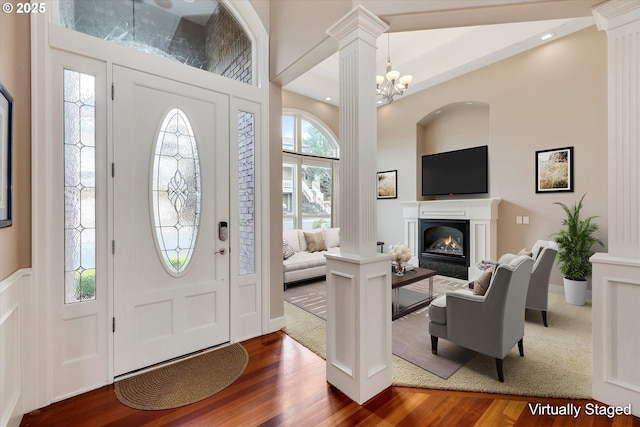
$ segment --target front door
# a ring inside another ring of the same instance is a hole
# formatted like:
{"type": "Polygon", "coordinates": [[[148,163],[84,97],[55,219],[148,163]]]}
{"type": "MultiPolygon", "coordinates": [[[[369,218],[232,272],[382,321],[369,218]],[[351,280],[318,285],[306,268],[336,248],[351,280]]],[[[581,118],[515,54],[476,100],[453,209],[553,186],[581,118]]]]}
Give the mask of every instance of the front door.
{"type": "Polygon", "coordinates": [[[121,67],[113,66],[114,91],[113,116],[114,147],[112,171],[113,177],[113,210],[114,350],[114,377],[164,361],[229,341],[229,263],[228,246],[229,198],[229,102],[227,96],[186,84],[121,67]]]}

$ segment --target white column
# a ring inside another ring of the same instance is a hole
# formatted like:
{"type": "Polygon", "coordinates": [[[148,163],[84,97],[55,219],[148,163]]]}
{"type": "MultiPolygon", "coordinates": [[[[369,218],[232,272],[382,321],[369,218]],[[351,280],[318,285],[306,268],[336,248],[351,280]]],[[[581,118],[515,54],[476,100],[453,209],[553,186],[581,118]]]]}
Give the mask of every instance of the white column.
{"type": "Polygon", "coordinates": [[[638,122],[640,115],[640,3],[636,0],[617,0],[607,2],[596,7],[593,12],[599,29],[607,31],[608,43],[608,108],[609,112],[608,163],[608,253],[599,253],[590,258],[593,264],[592,293],[593,315],[592,327],[593,343],[593,399],[615,406],[631,405],[634,416],[640,416],[640,372],[637,368],[640,357],[640,342],[637,331],[639,321],[638,308],[640,301],[640,185],[640,129],[638,122]]]}
{"type": "Polygon", "coordinates": [[[340,204],[341,255],[327,255],[327,380],[356,402],[362,404],[391,385],[392,371],[391,344],[391,268],[389,256],[376,253],[376,229],[375,183],[377,139],[375,80],[376,40],[389,26],[362,6],[358,6],[327,30],[328,34],[338,40],[340,53],[340,133],[341,147],[339,200],[340,204]]]}

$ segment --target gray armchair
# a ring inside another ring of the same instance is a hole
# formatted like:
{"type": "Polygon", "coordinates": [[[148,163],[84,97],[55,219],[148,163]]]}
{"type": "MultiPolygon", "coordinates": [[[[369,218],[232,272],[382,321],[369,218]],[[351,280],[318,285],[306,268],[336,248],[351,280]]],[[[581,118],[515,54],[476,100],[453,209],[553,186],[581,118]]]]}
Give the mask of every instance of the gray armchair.
{"type": "Polygon", "coordinates": [[[430,304],[429,311],[429,332],[431,336],[432,352],[437,355],[438,338],[442,338],[478,352],[495,358],[499,381],[504,382],[503,367],[503,359],[517,342],[520,356],[524,356],[523,345],[525,305],[527,292],[533,265],[533,258],[520,255],[507,264],[500,264],[493,274],[485,295],[475,295],[469,290],[458,290],[439,297],[430,304]]]}
{"type": "MultiPolygon", "coordinates": [[[[537,240],[531,251],[534,262],[526,302],[526,308],[537,310],[541,311],[544,326],[548,327],[547,318],[548,305],[549,281],[551,272],[558,249],[557,243],[552,241],[537,240]]],[[[499,258],[498,263],[507,263],[516,258],[518,255],[510,254],[504,254],[499,258]]]]}

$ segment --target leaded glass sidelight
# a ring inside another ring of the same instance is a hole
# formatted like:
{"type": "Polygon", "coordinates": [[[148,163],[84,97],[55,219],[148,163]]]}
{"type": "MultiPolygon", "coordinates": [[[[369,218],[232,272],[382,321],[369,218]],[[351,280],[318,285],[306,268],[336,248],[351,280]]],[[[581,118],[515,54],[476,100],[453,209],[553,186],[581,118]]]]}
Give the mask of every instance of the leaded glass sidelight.
{"type": "Polygon", "coordinates": [[[63,98],[64,138],[64,194],[65,234],[64,238],[65,304],[94,300],[96,296],[96,220],[95,215],[96,197],[96,169],[95,146],[96,123],[95,118],[95,77],[70,70],[64,70],[63,78],[64,94],[63,98]]]}
{"type": "Polygon", "coordinates": [[[255,155],[255,114],[239,110],[238,119],[239,142],[238,140],[239,168],[239,226],[238,230],[239,238],[239,273],[243,275],[255,273],[255,155]]]}
{"type": "Polygon", "coordinates": [[[180,275],[185,272],[193,254],[199,229],[201,193],[201,182],[198,152],[195,137],[190,122],[182,109],[174,108],[164,116],[156,141],[151,181],[152,195],[152,205],[156,244],[165,268],[171,275],[180,275]]]}

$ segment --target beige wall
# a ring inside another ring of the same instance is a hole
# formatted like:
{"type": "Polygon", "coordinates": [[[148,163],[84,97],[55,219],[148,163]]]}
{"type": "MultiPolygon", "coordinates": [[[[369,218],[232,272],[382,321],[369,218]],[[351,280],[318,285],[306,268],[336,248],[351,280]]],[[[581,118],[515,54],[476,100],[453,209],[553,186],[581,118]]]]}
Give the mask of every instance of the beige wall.
{"type": "Polygon", "coordinates": [[[270,34],[270,78],[280,80],[286,74],[284,84],[323,60],[337,50],[337,42],[326,34],[326,30],[352,9],[352,2],[347,0],[325,0],[321,1],[313,0],[270,0],[271,29],[270,34]],[[298,61],[307,55],[309,57],[300,63],[298,61]]]}
{"type": "Polygon", "coordinates": [[[296,109],[304,111],[310,114],[320,120],[337,136],[339,135],[339,111],[338,107],[310,98],[289,91],[283,90],[282,95],[282,105],[283,109],[296,109]]]}
{"type": "Polygon", "coordinates": [[[0,229],[0,280],[4,279],[19,269],[31,266],[31,218],[30,141],[31,136],[30,131],[31,124],[30,111],[30,24],[28,14],[0,13],[0,73],[0,80],[14,98],[12,179],[13,187],[13,226],[0,229]]]}
{"type": "MultiPolygon", "coordinates": [[[[419,125],[425,128],[424,136],[417,140],[417,156],[467,148],[473,146],[490,145],[490,113],[489,106],[483,103],[467,101],[471,104],[460,103],[437,110],[428,116],[428,122],[422,121],[419,125]]],[[[420,195],[420,188],[417,188],[417,195],[420,195]]]]}
{"type": "MultiPolygon", "coordinates": [[[[378,200],[378,218],[385,218],[385,222],[379,221],[378,238],[389,244],[403,239],[401,201],[415,200],[420,190],[417,178],[419,173],[416,160],[418,132],[422,142],[427,134],[417,124],[433,111],[456,102],[480,101],[490,105],[490,197],[502,198],[498,228],[498,253],[517,251],[524,247],[531,247],[536,239],[550,239],[550,234],[559,229],[563,214],[554,201],[571,204],[587,191],[585,215],[599,215],[600,231],[597,236],[606,241],[607,227],[607,63],[606,34],[592,27],[421,92],[408,96],[378,110],[378,170],[398,169],[399,196],[397,200],[378,200]],[[575,164],[575,193],[535,193],[535,151],[574,145],[575,164]],[[515,225],[515,215],[529,215],[531,225],[515,225]]],[[[561,277],[555,267],[550,283],[561,284],[561,277]]],[[[480,145],[470,140],[469,146],[480,145]]]]}

